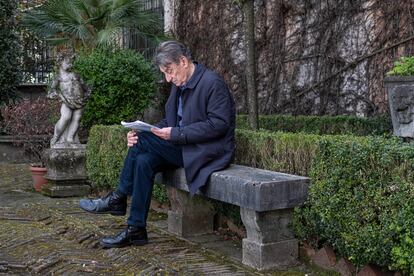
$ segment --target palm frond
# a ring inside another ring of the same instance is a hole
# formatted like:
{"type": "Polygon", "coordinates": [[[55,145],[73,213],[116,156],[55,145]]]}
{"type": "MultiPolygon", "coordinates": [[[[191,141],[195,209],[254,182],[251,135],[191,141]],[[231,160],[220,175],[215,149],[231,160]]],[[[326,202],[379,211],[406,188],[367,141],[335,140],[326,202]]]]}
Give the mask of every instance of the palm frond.
{"type": "Polygon", "coordinates": [[[81,44],[87,48],[92,48],[98,45],[106,45],[111,44],[118,39],[122,28],[131,28],[136,30],[144,37],[155,39],[162,37],[161,19],[153,13],[143,10],[142,2],[139,0],[48,0],[46,3],[25,13],[22,21],[23,25],[41,37],[47,38],[55,43],[68,43],[69,40],[75,45],[81,44]]]}

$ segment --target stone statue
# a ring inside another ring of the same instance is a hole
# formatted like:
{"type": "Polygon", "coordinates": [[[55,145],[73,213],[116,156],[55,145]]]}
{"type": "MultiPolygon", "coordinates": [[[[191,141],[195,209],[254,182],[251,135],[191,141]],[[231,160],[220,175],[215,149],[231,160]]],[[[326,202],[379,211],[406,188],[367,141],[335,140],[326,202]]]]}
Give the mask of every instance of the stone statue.
{"type": "Polygon", "coordinates": [[[48,98],[57,98],[58,95],[62,103],[60,111],[61,114],[59,119],[55,126],[54,135],[50,142],[51,148],[58,148],[75,147],[79,145],[78,130],[83,109],[90,94],[90,90],[83,82],[79,75],[71,71],[73,64],[74,55],[66,55],[58,59],[59,66],[59,70],[51,85],[51,87],[48,93],[48,98]]]}
{"type": "Polygon", "coordinates": [[[414,88],[410,86],[404,85],[397,85],[389,94],[389,98],[394,129],[394,134],[397,136],[407,138],[414,138],[414,88]]]}

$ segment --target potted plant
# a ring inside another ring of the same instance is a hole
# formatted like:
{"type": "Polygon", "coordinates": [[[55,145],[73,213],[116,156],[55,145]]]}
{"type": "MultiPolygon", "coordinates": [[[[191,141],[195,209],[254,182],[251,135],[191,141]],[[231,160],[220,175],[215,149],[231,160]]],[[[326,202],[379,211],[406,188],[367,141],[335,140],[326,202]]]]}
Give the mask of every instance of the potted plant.
{"type": "Polygon", "coordinates": [[[42,177],[46,172],[43,156],[44,149],[48,148],[54,129],[54,123],[58,117],[58,111],[57,102],[48,100],[41,97],[34,100],[25,99],[17,102],[11,103],[0,108],[0,112],[2,117],[2,129],[8,134],[13,136],[14,145],[22,147],[34,162],[30,166],[34,183],[34,189],[39,192],[42,186],[48,182],[42,177]]]}
{"type": "Polygon", "coordinates": [[[392,70],[387,73],[387,76],[384,80],[388,95],[388,98],[393,126],[394,131],[394,135],[401,137],[408,140],[412,140],[414,137],[414,57],[403,57],[396,61],[392,70]]]}

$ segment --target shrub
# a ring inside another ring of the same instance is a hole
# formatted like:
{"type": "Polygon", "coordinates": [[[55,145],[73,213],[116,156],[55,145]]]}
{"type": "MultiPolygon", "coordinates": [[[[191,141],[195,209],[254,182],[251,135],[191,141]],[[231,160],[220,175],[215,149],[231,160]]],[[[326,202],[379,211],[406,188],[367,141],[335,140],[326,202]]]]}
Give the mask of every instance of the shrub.
{"type": "Polygon", "coordinates": [[[18,37],[16,33],[16,21],[14,17],[17,9],[17,1],[11,0],[0,0],[0,105],[7,102],[11,99],[16,98],[16,86],[19,85],[21,78],[21,73],[19,69],[19,64],[18,60],[20,48],[18,42],[18,37]]]}
{"type": "Polygon", "coordinates": [[[410,272],[414,272],[414,252],[413,248],[414,232],[414,148],[396,139],[386,139],[378,137],[366,137],[368,138],[340,139],[334,140],[324,139],[320,141],[316,156],[311,169],[312,184],[310,189],[308,202],[304,208],[295,210],[295,225],[296,231],[300,238],[323,243],[329,243],[343,256],[347,257],[355,264],[360,266],[369,263],[410,272]]]}
{"type": "Polygon", "coordinates": [[[411,57],[402,57],[394,63],[394,67],[388,72],[387,71],[387,75],[392,76],[413,76],[414,74],[414,56],[409,56],[411,57]]]}
{"type": "MultiPolygon", "coordinates": [[[[280,115],[263,115],[259,117],[259,122],[260,128],[272,131],[294,132],[295,133],[300,132],[323,135],[327,134],[332,135],[354,135],[358,136],[377,135],[392,134],[392,124],[389,116],[382,116],[367,118],[361,118],[354,116],[302,116],[280,115]]],[[[248,121],[246,115],[237,115],[237,128],[248,129],[248,121]]]]}
{"type": "Polygon", "coordinates": [[[38,98],[32,101],[27,99],[1,107],[0,111],[3,118],[2,127],[7,134],[13,135],[15,140],[14,144],[18,146],[22,146],[25,151],[36,159],[38,163],[43,165],[42,158],[43,150],[49,147],[51,137],[54,131],[54,124],[58,119],[59,114],[58,109],[58,103],[54,101],[50,101],[45,98],[38,98]]]}
{"type": "Polygon", "coordinates": [[[74,71],[78,72],[86,83],[92,87],[92,93],[86,105],[82,118],[82,122],[86,127],[90,127],[95,124],[119,124],[121,120],[127,121],[132,120],[136,120],[150,104],[155,88],[155,73],[150,63],[147,62],[142,55],[130,50],[125,49],[112,51],[99,49],[94,51],[90,54],[84,54],[77,58],[74,63],[74,71]]]}
{"type": "Polygon", "coordinates": [[[236,159],[234,163],[275,171],[307,176],[317,150],[317,142],[323,137],[319,135],[296,133],[290,133],[263,131],[253,131],[236,129],[236,159]]]}

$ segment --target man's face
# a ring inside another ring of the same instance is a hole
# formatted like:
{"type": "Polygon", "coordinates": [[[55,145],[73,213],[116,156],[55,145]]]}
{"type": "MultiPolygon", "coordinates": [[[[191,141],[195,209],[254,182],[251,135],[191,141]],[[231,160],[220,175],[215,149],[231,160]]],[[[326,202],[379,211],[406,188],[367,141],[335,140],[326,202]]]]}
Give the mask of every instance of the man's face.
{"type": "Polygon", "coordinates": [[[177,86],[181,86],[185,84],[188,80],[190,76],[191,72],[190,62],[189,62],[187,58],[183,57],[181,57],[178,63],[172,63],[168,64],[165,66],[160,66],[160,70],[164,75],[167,82],[171,82],[177,86]]]}

